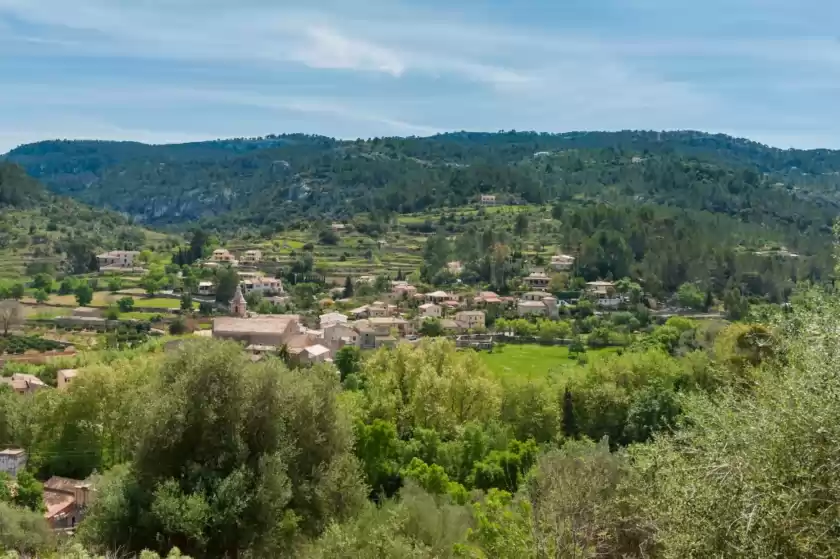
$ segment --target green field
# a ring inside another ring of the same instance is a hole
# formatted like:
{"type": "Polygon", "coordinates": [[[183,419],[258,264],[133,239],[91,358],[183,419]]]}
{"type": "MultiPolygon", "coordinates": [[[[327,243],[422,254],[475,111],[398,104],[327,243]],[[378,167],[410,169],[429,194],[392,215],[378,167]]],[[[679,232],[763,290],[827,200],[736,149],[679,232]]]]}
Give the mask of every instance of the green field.
{"type": "MultiPolygon", "coordinates": [[[[481,352],[480,356],[492,373],[502,380],[561,380],[582,370],[576,359],[569,359],[568,346],[546,346],[525,344],[527,345],[505,345],[501,349],[497,346],[492,353],[481,352]]],[[[616,352],[616,348],[605,348],[603,349],[588,349],[585,355],[590,360],[596,357],[616,352]]]]}
{"type": "MultiPolygon", "coordinates": [[[[155,308],[178,309],[180,308],[180,299],[164,298],[135,298],[134,307],[139,309],[146,308],[155,308]]],[[[194,302],[193,303],[194,308],[198,308],[198,303],[194,302]]]]}

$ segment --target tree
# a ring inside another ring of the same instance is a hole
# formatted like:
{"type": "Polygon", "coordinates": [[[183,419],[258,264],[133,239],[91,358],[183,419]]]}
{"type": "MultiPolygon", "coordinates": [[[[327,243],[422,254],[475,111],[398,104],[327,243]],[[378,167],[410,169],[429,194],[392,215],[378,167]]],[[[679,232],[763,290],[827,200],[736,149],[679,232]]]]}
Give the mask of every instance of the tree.
{"type": "MultiPolygon", "coordinates": [[[[54,548],[54,541],[53,534],[43,515],[40,511],[36,512],[4,502],[0,498],[0,547],[4,552],[13,551],[23,557],[46,557],[51,555],[54,548]]],[[[19,555],[13,554],[5,557],[16,557],[19,555]]]]}
{"type": "Polygon", "coordinates": [[[744,297],[741,291],[738,287],[734,287],[726,291],[723,300],[724,306],[727,316],[730,320],[740,320],[746,317],[749,312],[750,305],[748,299],[744,297]]]}
{"type": "Polygon", "coordinates": [[[8,336],[10,330],[15,327],[21,325],[24,317],[23,313],[23,309],[19,302],[12,300],[0,300],[0,327],[2,327],[3,333],[4,336],[8,336]]]}
{"type": "Polygon", "coordinates": [[[423,254],[424,264],[422,270],[422,274],[425,280],[431,282],[432,278],[445,267],[449,259],[451,251],[451,246],[445,235],[437,233],[427,239],[423,254]]]}
{"type": "Polygon", "coordinates": [[[9,292],[9,296],[13,299],[18,300],[22,299],[25,293],[25,286],[21,283],[17,282],[12,285],[9,292]]]}
{"type": "Polygon", "coordinates": [[[697,286],[692,283],[684,283],[679,288],[677,295],[679,303],[683,308],[687,308],[695,310],[704,310],[706,298],[705,295],[697,286]]]}
{"type": "Polygon", "coordinates": [[[191,294],[189,292],[185,292],[181,295],[180,302],[180,306],[181,310],[188,311],[193,311],[193,303],[191,294]]]}
{"type": "Polygon", "coordinates": [[[347,345],[343,347],[336,352],[335,360],[335,364],[340,373],[340,378],[342,382],[350,375],[358,373],[361,362],[361,353],[359,347],[347,345]]]}
{"type": "Polygon", "coordinates": [[[119,276],[115,276],[108,279],[108,290],[112,293],[116,293],[122,289],[123,285],[122,278],[118,277],[119,276]]]}
{"type": "Polygon", "coordinates": [[[526,213],[521,212],[516,215],[513,231],[515,235],[519,237],[525,237],[528,232],[529,223],[528,218],[526,213]]]}
{"type": "Polygon", "coordinates": [[[228,303],[232,299],[239,284],[239,276],[235,269],[228,267],[217,269],[215,280],[216,282],[216,302],[228,303]]]}
{"type": "Polygon", "coordinates": [[[59,295],[68,295],[74,293],[78,284],[77,280],[74,278],[67,277],[62,280],[59,289],[59,295]]]}
{"type": "Polygon", "coordinates": [[[43,304],[49,300],[50,296],[44,289],[38,289],[33,293],[33,297],[38,304],[43,304]]]}
{"type": "Polygon", "coordinates": [[[94,293],[92,288],[86,283],[82,283],[76,287],[75,292],[75,296],[78,306],[83,307],[90,305],[93,300],[94,293]]]}
{"type": "Polygon", "coordinates": [[[438,337],[444,335],[444,330],[441,321],[435,318],[428,318],[423,320],[420,326],[419,331],[420,334],[427,337],[438,337]]]}
{"type": "Polygon", "coordinates": [[[336,245],[339,243],[340,239],[339,235],[334,231],[330,228],[323,228],[319,233],[318,238],[320,244],[329,245],[336,245]]]}
{"type": "Polygon", "coordinates": [[[70,271],[70,273],[77,275],[83,274],[99,269],[96,263],[96,254],[92,251],[92,247],[87,241],[77,240],[68,244],[65,250],[70,271]]]}
{"type": "Polygon", "coordinates": [[[28,470],[19,471],[16,478],[17,487],[14,498],[14,504],[21,507],[37,512],[42,512],[46,510],[43,499],[43,487],[28,470]]]}
{"type": "Polygon", "coordinates": [[[352,298],[354,291],[354,287],[353,282],[350,276],[346,276],[343,293],[343,298],[352,298]]]}
{"type": "Polygon", "coordinates": [[[39,289],[43,290],[47,293],[51,293],[53,288],[54,281],[53,277],[49,274],[45,273],[39,273],[34,277],[31,285],[35,289],[39,289]]]}
{"type": "Polygon", "coordinates": [[[143,288],[148,296],[152,296],[156,294],[162,287],[162,278],[159,278],[151,274],[146,274],[142,279],[140,283],[143,288]]]}
{"type": "Polygon", "coordinates": [[[129,296],[118,299],[117,304],[120,311],[126,313],[133,311],[135,302],[133,298],[129,296]]]}
{"type": "Polygon", "coordinates": [[[106,319],[111,320],[118,320],[120,315],[120,310],[118,305],[112,304],[105,309],[104,315],[106,319]]]}
{"type": "Polygon", "coordinates": [[[208,242],[210,236],[206,232],[199,228],[193,229],[189,250],[189,260],[186,264],[192,264],[203,257],[204,249],[208,242]]]}
{"type": "Polygon", "coordinates": [[[187,325],[185,320],[182,316],[178,316],[169,324],[169,333],[172,335],[182,335],[188,332],[187,325]]]}
{"type": "Polygon", "coordinates": [[[128,468],[118,468],[97,486],[98,495],[82,524],[80,537],[96,546],[110,547],[115,541],[129,553],[151,546],[164,553],[176,545],[187,553],[201,557],[280,556],[293,545],[298,526],[314,534],[355,514],[364,503],[367,491],[361,481],[361,470],[353,454],[352,429],[337,398],[341,389],[332,367],[314,367],[304,372],[289,371],[278,359],[253,364],[236,343],[195,339],[150,371],[160,389],[143,398],[149,413],[135,419],[136,450],[128,468]],[[222,527],[237,526],[233,532],[222,527]]]}

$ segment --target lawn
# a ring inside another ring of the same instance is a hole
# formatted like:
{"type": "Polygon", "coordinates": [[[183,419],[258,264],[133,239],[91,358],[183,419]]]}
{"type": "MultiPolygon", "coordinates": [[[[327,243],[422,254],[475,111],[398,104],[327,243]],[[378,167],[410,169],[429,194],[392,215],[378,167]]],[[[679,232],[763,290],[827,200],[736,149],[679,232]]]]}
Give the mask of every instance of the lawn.
{"type": "MultiPolygon", "coordinates": [[[[180,309],[180,299],[164,298],[156,298],[135,298],[134,307],[139,309],[146,308],[157,308],[176,309],[180,309]]],[[[193,304],[194,308],[198,308],[198,303],[194,302],[193,304]]]]}
{"type": "MultiPolygon", "coordinates": [[[[492,353],[484,352],[479,353],[482,359],[491,371],[499,378],[503,380],[517,380],[526,379],[541,380],[545,379],[560,380],[582,370],[576,359],[569,359],[569,352],[567,346],[516,345],[509,344],[500,349],[496,347],[492,353]]],[[[616,348],[595,349],[588,349],[585,356],[590,360],[597,356],[603,355],[615,352],[616,348]]]]}

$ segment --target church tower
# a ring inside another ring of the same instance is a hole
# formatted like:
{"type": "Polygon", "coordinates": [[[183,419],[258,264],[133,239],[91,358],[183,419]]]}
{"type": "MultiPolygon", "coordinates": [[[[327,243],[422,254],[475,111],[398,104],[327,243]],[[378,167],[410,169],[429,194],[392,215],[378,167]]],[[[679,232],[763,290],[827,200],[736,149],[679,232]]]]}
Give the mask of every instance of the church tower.
{"type": "Polygon", "coordinates": [[[230,312],[234,315],[243,318],[247,316],[247,304],[245,298],[242,293],[240,285],[237,285],[236,291],[234,296],[230,303],[230,312]]]}

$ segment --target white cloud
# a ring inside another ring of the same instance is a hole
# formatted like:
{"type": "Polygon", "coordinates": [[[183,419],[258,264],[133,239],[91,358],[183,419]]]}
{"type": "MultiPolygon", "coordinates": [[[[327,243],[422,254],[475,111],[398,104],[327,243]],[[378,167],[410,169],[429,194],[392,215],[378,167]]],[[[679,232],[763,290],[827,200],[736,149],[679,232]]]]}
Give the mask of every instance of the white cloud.
{"type": "Polygon", "coordinates": [[[334,69],[366,70],[382,72],[398,77],[405,72],[406,66],[404,62],[396,52],[361,40],[348,38],[334,29],[323,26],[313,26],[306,30],[307,43],[295,49],[292,53],[291,57],[313,68],[334,69]]]}

